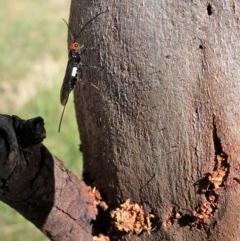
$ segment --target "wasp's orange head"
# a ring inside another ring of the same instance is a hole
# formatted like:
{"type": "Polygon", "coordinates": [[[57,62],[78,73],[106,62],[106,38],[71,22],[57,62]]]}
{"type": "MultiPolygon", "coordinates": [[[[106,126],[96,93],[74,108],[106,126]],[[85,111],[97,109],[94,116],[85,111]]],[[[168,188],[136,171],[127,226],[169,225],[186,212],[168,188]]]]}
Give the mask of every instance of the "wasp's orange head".
{"type": "Polygon", "coordinates": [[[80,50],[80,45],[78,43],[74,42],[70,44],[70,50],[75,50],[76,51],[80,50]]]}

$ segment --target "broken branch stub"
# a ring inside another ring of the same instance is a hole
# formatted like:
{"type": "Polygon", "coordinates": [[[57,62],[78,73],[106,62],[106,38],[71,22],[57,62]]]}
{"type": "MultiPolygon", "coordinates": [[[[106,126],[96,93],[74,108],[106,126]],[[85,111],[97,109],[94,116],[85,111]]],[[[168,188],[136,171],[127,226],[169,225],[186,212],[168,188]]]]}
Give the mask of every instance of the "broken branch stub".
{"type": "Polygon", "coordinates": [[[92,240],[91,229],[91,221],[95,219],[97,211],[94,201],[94,196],[89,188],[72,173],[65,168],[62,162],[51,154],[41,142],[46,136],[43,119],[39,117],[28,120],[23,120],[16,116],[0,115],[0,200],[4,202],[15,209],[42,231],[47,236],[52,240],[59,241],[92,240]]]}

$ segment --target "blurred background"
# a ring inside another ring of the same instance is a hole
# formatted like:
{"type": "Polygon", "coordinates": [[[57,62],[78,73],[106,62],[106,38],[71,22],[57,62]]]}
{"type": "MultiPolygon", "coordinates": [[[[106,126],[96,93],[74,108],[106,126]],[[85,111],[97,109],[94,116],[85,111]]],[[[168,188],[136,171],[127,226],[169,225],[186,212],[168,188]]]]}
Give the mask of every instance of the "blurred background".
{"type": "MultiPolygon", "coordinates": [[[[68,21],[70,5],[70,0],[65,0],[61,1],[57,0],[23,0],[19,1],[11,0],[0,0],[0,31],[1,35],[0,40],[0,114],[17,115],[24,119],[40,116],[44,118],[47,137],[43,144],[54,154],[64,161],[65,165],[77,175],[81,177],[81,170],[82,158],[79,152],[79,139],[77,126],[75,117],[72,93],[68,102],[62,124],[60,133],[57,132],[62,109],[59,98],[60,89],[65,72],[68,52],[67,47],[67,28],[62,18],[68,21]]],[[[43,234],[39,231],[19,214],[9,207],[0,202],[0,240],[9,241],[24,241],[28,240],[41,241],[47,241],[43,234]]]]}

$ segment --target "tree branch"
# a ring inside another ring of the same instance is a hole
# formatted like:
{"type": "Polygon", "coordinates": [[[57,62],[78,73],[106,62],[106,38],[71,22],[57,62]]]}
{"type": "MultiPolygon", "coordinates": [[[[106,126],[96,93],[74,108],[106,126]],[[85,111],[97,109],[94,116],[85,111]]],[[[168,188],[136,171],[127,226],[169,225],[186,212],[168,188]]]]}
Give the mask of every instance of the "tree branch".
{"type": "Polygon", "coordinates": [[[47,236],[54,241],[92,240],[91,229],[90,222],[96,217],[97,211],[94,202],[94,197],[87,186],[72,173],[66,169],[61,161],[52,155],[41,143],[45,136],[45,132],[43,119],[39,117],[25,121],[16,116],[0,115],[0,199],[23,215],[27,219],[33,223],[38,228],[47,236]]]}

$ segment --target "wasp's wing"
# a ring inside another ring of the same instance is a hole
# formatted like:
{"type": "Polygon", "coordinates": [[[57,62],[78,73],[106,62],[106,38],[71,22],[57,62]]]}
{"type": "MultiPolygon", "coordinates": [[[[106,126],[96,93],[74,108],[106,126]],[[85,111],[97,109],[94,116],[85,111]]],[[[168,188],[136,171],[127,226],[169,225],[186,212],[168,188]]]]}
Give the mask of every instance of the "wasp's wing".
{"type": "Polygon", "coordinates": [[[60,101],[63,106],[65,106],[68,100],[70,92],[71,92],[74,86],[73,83],[75,83],[77,79],[78,66],[76,64],[73,59],[69,59],[68,62],[66,69],[65,75],[61,89],[60,96],[60,101]]]}

